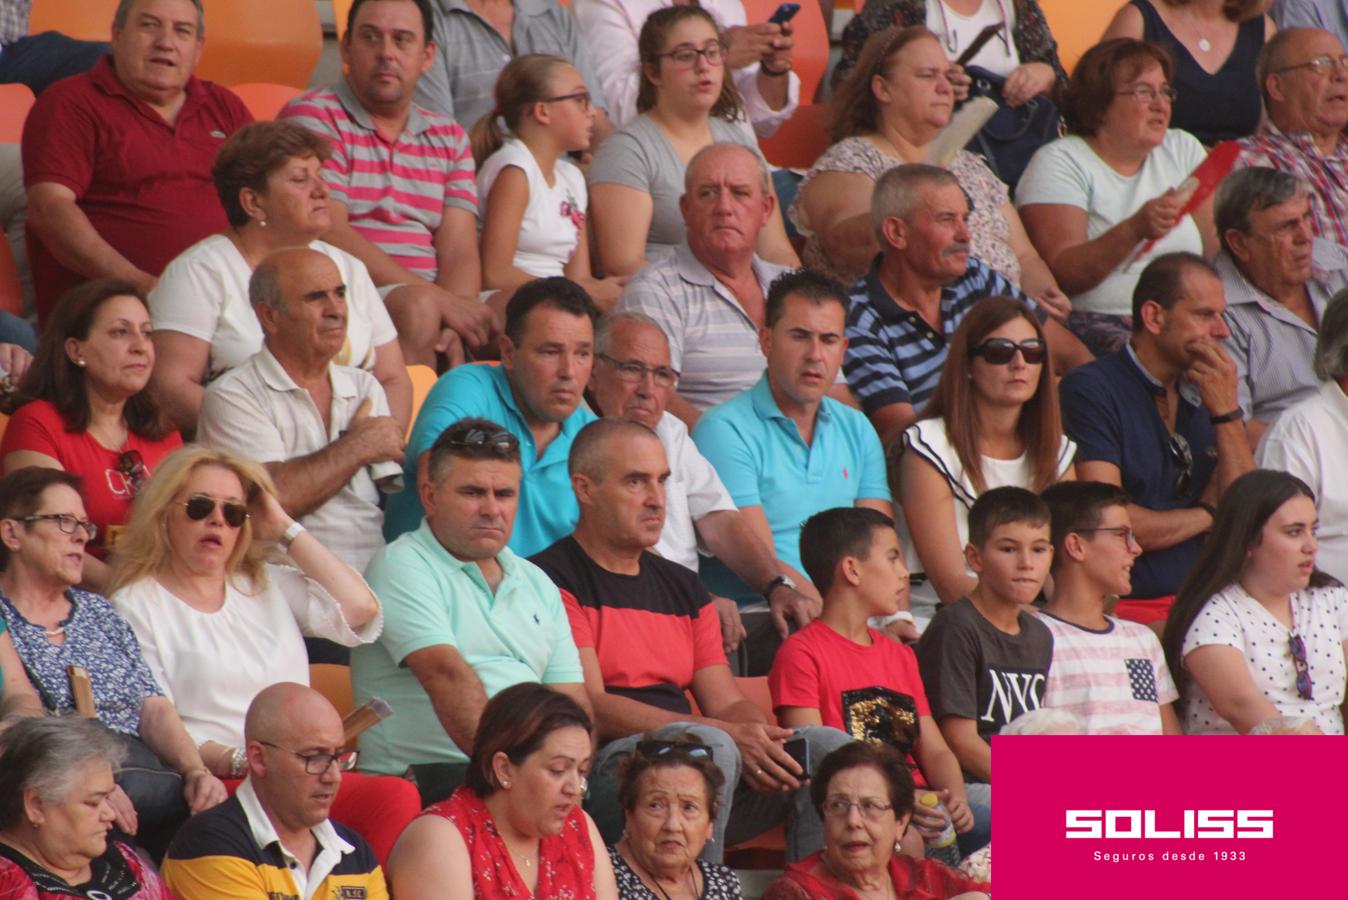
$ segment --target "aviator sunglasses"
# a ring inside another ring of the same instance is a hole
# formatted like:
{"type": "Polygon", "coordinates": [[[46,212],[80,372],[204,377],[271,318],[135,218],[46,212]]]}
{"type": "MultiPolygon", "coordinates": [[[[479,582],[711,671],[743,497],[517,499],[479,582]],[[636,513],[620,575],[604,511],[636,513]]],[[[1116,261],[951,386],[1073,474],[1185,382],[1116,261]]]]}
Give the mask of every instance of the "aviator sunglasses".
{"type": "Polygon", "coordinates": [[[202,521],[212,514],[218,504],[220,506],[224,520],[232,528],[240,528],[249,517],[247,507],[241,503],[225,501],[217,501],[209,496],[201,495],[194,495],[185,502],[187,516],[194,521],[202,521]]]}

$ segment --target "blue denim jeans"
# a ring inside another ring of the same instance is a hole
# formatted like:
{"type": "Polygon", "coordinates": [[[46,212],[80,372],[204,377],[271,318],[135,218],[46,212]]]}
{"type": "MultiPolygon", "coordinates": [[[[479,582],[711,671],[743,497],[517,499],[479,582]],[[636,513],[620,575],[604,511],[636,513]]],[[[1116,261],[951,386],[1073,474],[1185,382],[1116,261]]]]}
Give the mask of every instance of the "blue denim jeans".
{"type": "MultiPolygon", "coordinates": [[[[740,779],[742,764],[738,747],[726,732],[713,726],[690,723],[673,723],[650,733],[635,735],[613,741],[600,748],[591,776],[591,798],[587,805],[607,844],[615,843],[621,833],[622,811],[616,807],[616,785],[619,766],[641,740],[648,738],[667,739],[686,734],[711,748],[713,759],[726,777],[720,793],[712,840],[703,848],[700,858],[713,863],[722,863],[726,847],[753,837],[785,822],[787,862],[797,861],[823,848],[823,826],[810,800],[808,783],[792,793],[765,794],[754,791],[740,779]]],[[[806,738],[814,772],[826,754],[852,740],[845,732],[824,726],[807,726],[796,729],[795,734],[806,738]]]]}
{"type": "Polygon", "coordinates": [[[56,81],[89,70],[108,49],[107,43],[80,41],[56,32],[46,32],[22,38],[0,49],[0,83],[23,83],[37,94],[56,81]]]}

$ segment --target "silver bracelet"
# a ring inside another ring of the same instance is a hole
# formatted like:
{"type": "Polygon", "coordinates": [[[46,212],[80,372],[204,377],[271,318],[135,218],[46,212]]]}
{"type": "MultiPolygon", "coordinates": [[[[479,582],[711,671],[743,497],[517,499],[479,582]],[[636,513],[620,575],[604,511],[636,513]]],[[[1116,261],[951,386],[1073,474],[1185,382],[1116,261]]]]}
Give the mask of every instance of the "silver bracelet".
{"type": "Polygon", "coordinates": [[[242,746],[233,748],[230,757],[230,778],[242,778],[246,770],[246,750],[242,746]]]}
{"type": "Polygon", "coordinates": [[[284,549],[289,550],[295,539],[302,533],[306,531],[305,527],[297,520],[292,520],[292,523],[285,529],[280,538],[280,543],[284,549]]]}

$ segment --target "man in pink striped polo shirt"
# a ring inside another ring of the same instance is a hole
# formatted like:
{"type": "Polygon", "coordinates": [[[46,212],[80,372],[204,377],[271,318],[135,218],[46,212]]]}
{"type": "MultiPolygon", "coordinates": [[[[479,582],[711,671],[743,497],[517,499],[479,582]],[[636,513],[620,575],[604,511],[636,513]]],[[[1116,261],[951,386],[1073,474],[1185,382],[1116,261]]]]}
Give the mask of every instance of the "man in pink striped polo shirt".
{"type": "Polygon", "coordinates": [[[462,359],[462,347],[488,347],[500,329],[500,314],[491,306],[478,302],[481,283],[477,238],[477,200],[474,163],[465,131],[451,118],[425,109],[411,102],[418,78],[431,66],[436,48],[431,36],[432,18],[428,0],[355,0],[340,48],[347,75],[333,86],[310,91],[294,99],[281,113],[332,140],[335,149],[323,168],[334,208],[334,226],[324,239],[354,254],[365,264],[385,300],[407,362],[436,366],[437,354],[444,353],[451,363],[462,359]]]}

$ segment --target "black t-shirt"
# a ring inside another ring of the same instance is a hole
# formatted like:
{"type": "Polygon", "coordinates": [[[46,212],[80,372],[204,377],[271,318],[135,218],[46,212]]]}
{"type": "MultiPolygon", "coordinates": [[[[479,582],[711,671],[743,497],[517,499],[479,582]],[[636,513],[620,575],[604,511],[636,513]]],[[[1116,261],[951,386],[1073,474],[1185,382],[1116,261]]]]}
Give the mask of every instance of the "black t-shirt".
{"type": "Polygon", "coordinates": [[[1019,635],[1006,634],[986,619],[966,597],[939,610],[928,626],[916,648],[922,679],[936,721],[948,715],[976,720],[979,735],[986,741],[1017,716],[1041,706],[1054,643],[1047,626],[1022,610],[1018,615],[1019,635]]]}

